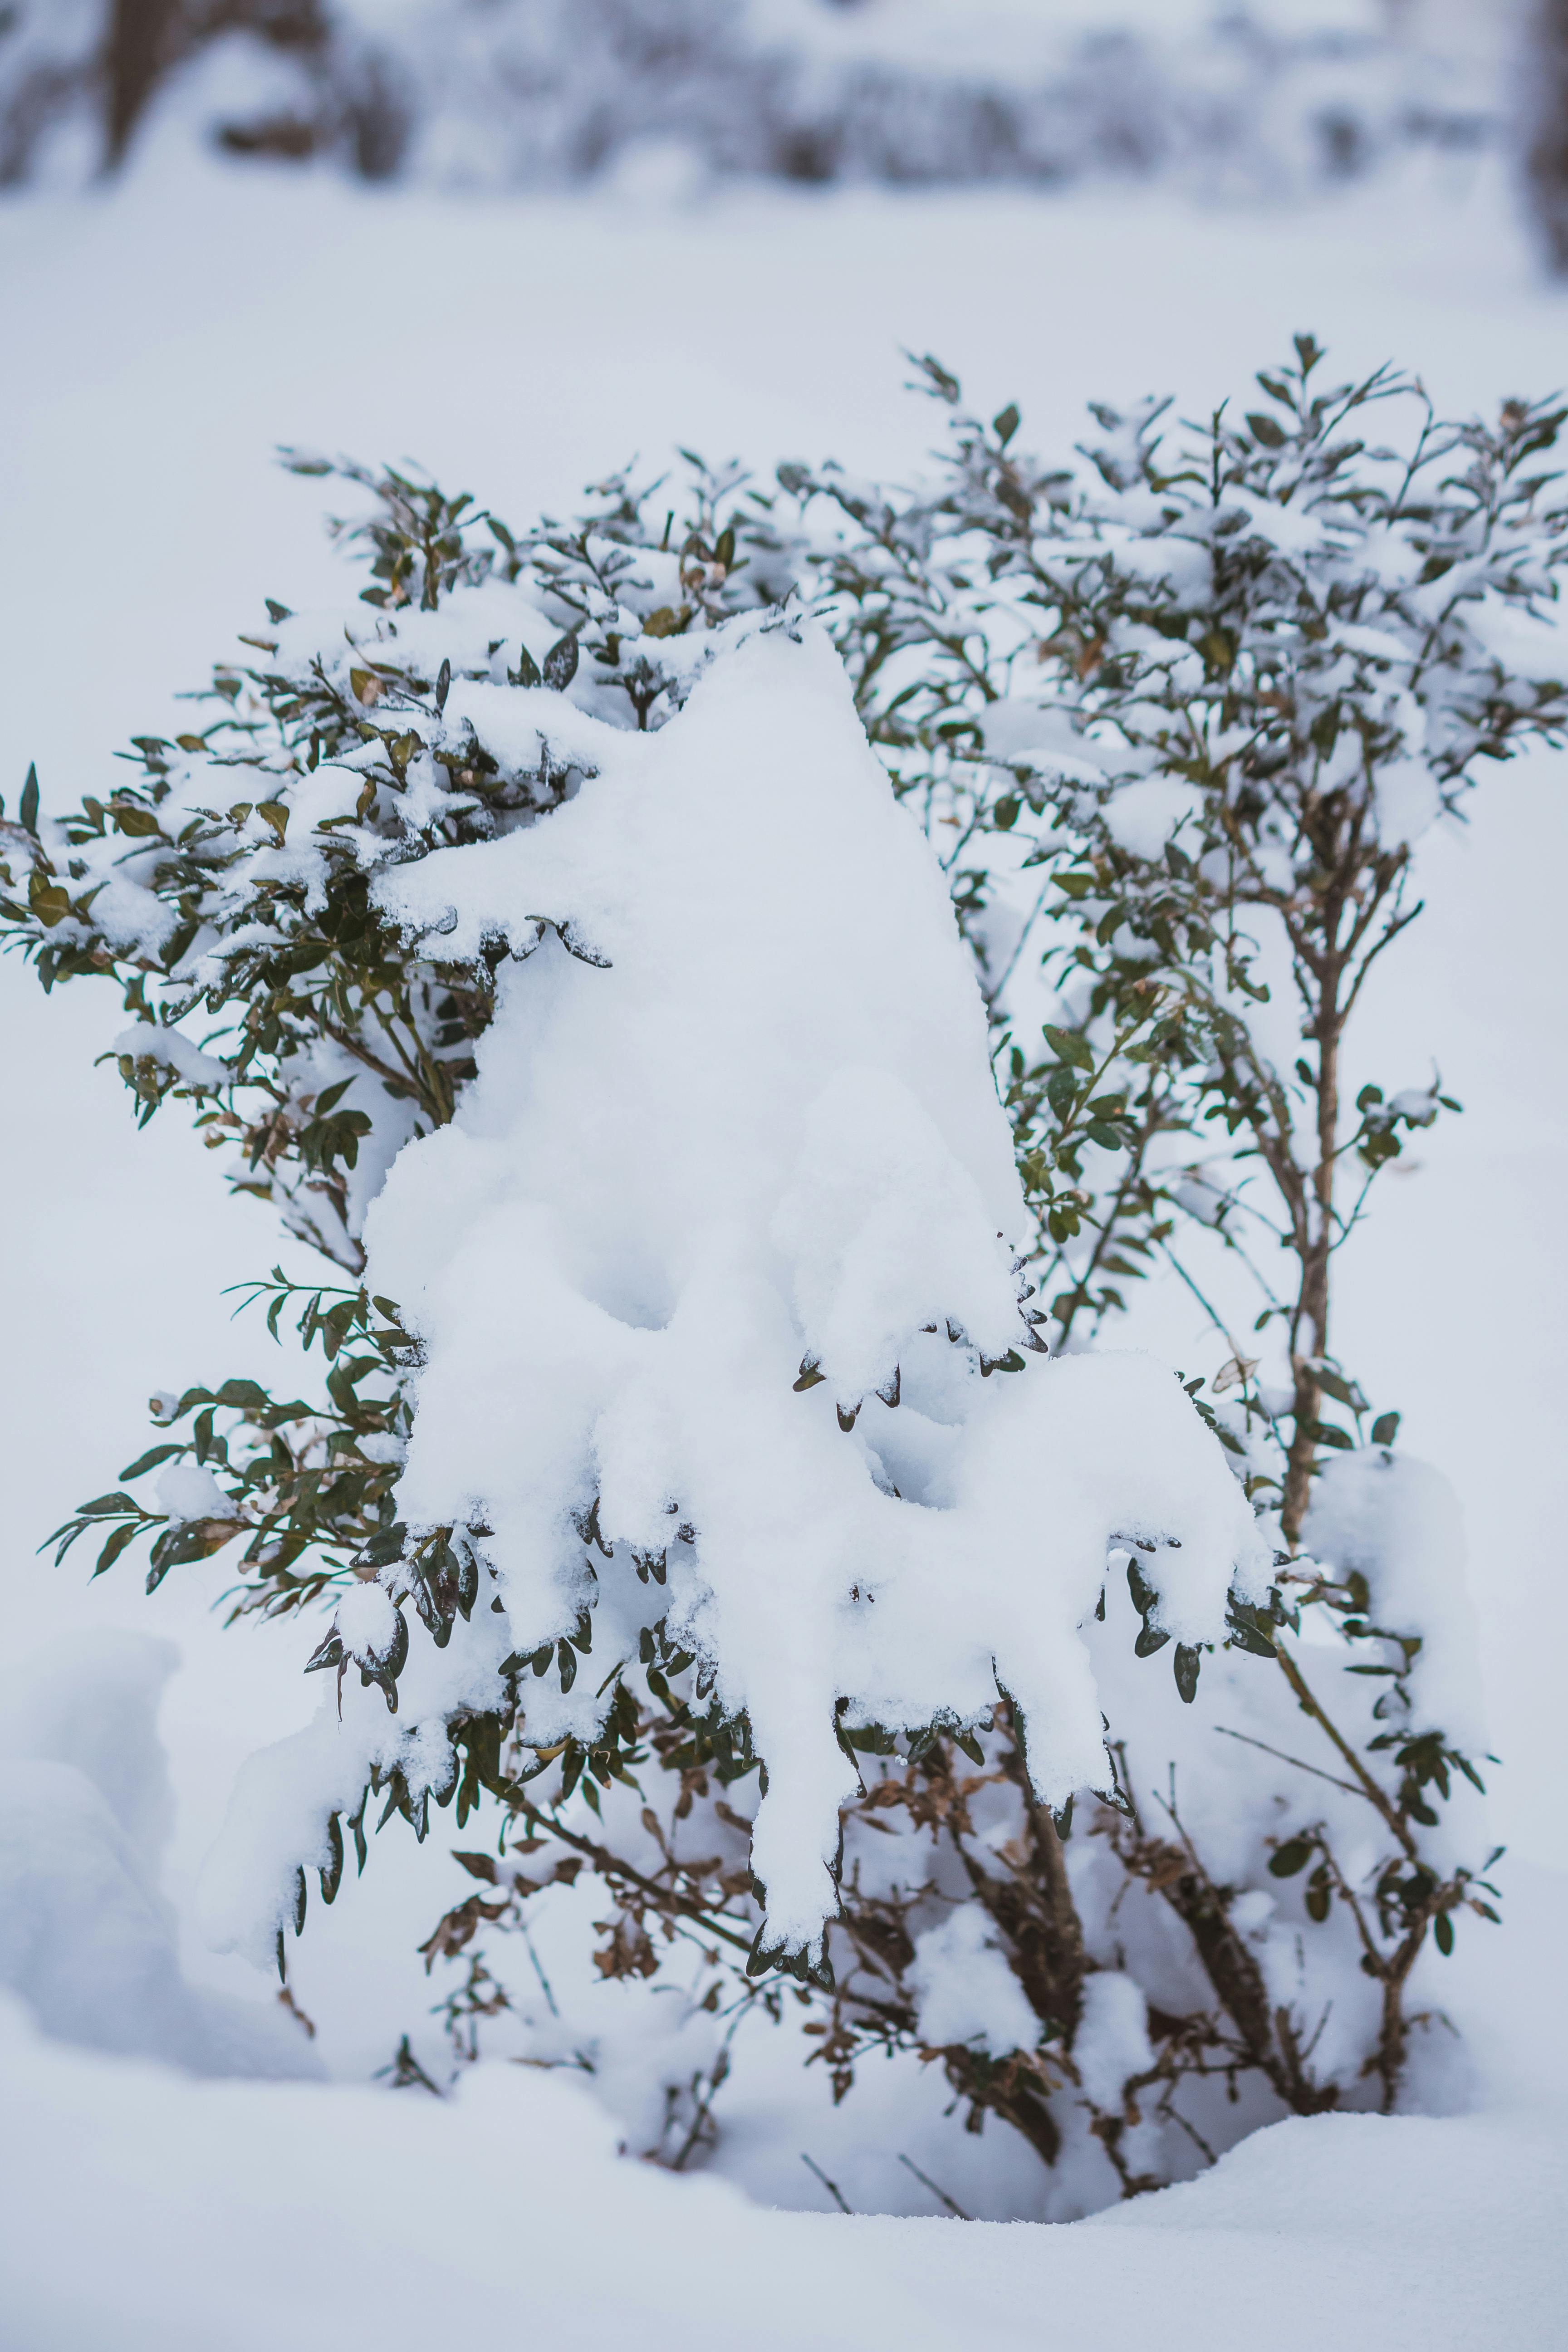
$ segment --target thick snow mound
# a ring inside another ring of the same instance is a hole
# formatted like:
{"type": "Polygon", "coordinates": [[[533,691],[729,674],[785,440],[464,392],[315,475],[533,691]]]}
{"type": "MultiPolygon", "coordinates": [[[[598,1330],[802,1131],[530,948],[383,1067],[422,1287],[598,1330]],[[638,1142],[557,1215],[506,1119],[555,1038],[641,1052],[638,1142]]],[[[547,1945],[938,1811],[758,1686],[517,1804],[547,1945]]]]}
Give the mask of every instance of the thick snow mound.
{"type": "Polygon", "coordinates": [[[0,1685],[0,1984],[19,1995],[51,2037],[101,2050],[157,2057],[200,2074],[288,2077],[320,2074],[295,2026],[275,2012],[190,1986],[179,1967],[175,1917],[157,1889],[156,1868],[171,1811],[166,1764],[153,1722],[162,1687],[178,1659],[171,1644],[149,1637],[102,1632],[59,1642],[8,1671],[0,1685]]]}
{"type": "Polygon", "coordinates": [[[978,1901],[959,1906],[940,1926],[924,1931],[917,1939],[911,1978],[917,1999],[921,2040],[932,2048],[977,2042],[998,2059],[1017,2049],[1032,2050],[1038,2036],[1038,2022],[1006,1958],[1000,1949],[987,1914],[978,1901]]]}
{"type": "MultiPolygon", "coordinates": [[[[1024,1709],[1036,1788],[1051,1803],[1107,1779],[1100,1712],[1079,1626],[1094,1610],[1113,1536],[1145,1541],[1167,1631],[1188,1642],[1223,1637],[1225,1597],[1237,1566],[1255,1583],[1267,1561],[1238,1486],[1170,1373],[1137,1357],[1038,1363],[1012,1250],[1026,1221],[976,984],[936,859],[866,741],[839,660],[816,628],[743,622],[657,734],[600,733],[598,769],[562,809],[500,840],[438,851],[377,881],[380,903],[414,931],[439,930],[458,957],[500,939],[528,960],[510,971],[455,1124],[405,1148],[367,1221],[373,1288],[400,1300],[426,1349],[399,1513],[416,1531],[458,1523],[479,1528],[512,1647],[529,1654],[595,1606],[608,1660],[668,1603],[672,1629],[708,1662],[727,1710],[746,1713],[770,1779],[752,1842],[773,1937],[810,1944],[831,1906],[839,1808],[858,1785],[835,1716],[904,1727],[982,1717],[1005,1687],[1024,1709]],[[616,1628],[616,1546],[670,1578],[624,1591],[637,1615],[616,1628]]],[[[605,1701],[535,1702],[531,1732],[546,1740],[591,1727],[605,1701]]]]}
{"type": "Polygon", "coordinates": [[[1420,1646],[1406,1678],[1422,1724],[1441,1727],[1449,1739],[1473,1753],[1485,1754],[1489,1739],[1478,1667],[1479,1628],[1466,1581],[1464,1533],[1458,1501],[1448,1480],[1431,1465],[1385,1448],[1364,1448],[1331,1456],[1322,1464],[1303,1538],[1308,1550],[1342,1577],[1356,1571],[1368,1580],[1371,1622],[1393,1634],[1420,1632],[1420,1646]]]}

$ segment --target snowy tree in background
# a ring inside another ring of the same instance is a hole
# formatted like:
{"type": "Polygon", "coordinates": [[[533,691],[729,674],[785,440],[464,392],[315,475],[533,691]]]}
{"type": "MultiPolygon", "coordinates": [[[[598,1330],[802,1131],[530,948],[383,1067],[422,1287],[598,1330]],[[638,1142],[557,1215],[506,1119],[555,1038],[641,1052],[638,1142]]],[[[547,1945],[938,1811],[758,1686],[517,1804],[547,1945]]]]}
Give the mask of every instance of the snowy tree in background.
{"type": "Polygon", "coordinates": [[[1523,169],[1529,205],[1548,264],[1556,274],[1568,273],[1568,8],[1562,0],[1537,0],[1531,16],[1521,102],[1523,120],[1523,169]]]}
{"type": "Polygon", "coordinates": [[[1088,462],[1046,468],[1018,454],[1015,411],[983,427],[929,362],[956,437],[931,482],[899,494],[790,467],[773,493],[699,469],[684,495],[610,481],[584,518],[521,534],[426,485],[351,468],[373,583],[345,613],[270,615],[199,733],[139,743],[140,780],[48,822],[32,782],[5,835],[12,922],[47,983],[106,971],[128,988],[120,1063],[143,1109],[190,1099],[209,1141],[349,1278],[259,1286],[331,1360],[325,1401],[281,1400],[246,1381],[155,1399],[163,1440],[62,1531],[101,1536],[100,1568],[147,1538],[151,1577],[241,1543],[237,1615],[333,1608],[310,1662],[336,1681],[314,1727],[249,1767],[206,1891],[212,1927],[255,1952],[304,1916],[307,1868],[330,1901],[372,1796],[426,1834],[432,1799],[500,1832],[427,1950],[466,1958],[453,2037],[584,2063],[560,2016],[533,2020],[476,1937],[576,1905],[602,1976],[674,1989],[680,2016],[636,2144],[688,2161],[751,2018],[790,2016],[843,2096],[868,2049],[940,2062],[973,2123],[1002,2116],[1047,2165],[1058,2214],[1179,2176],[1278,2113],[1396,2101],[1409,2067],[1412,1970],[1486,1895],[1478,1821],[1458,1799],[1481,1755],[1449,1503],[1331,1349],[1331,1271],[1373,1176],[1444,1105],[1437,1083],[1343,1101],[1345,1034],[1365,973],[1407,925],[1410,845],[1488,760],[1564,720],[1552,599],[1564,519],[1543,463],[1562,412],[1510,404],[1497,427],[1443,425],[1402,379],[1321,392],[1308,341],[1248,416],[1172,439],[1160,405],[1098,416],[1088,462]],[[1158,1263],[1201,1291],[1228,1353],[1207,1386],[1087,1346],[1158,1263]]]}
{"type": "Polygon", "coordinates": [[[1041,0],[1037,11],[954,0],[21,0],[0,14],[0,183],[118,165],[163,117],[223,153],[331,160],[363,177],[491,187],[572,184],[619,166],[668,186],[708,173],[920,184],[984,181],[1057,185],[1084,177],[1181,173],[1207,191],[1287,193],[1352,176],[1417,147],[1449,153],[1497,143],[1505,125],[1500,75],[1507,40],[1488,12],[1446,16],[1376,5],[1300,9],[1260,0],[1246,10],[1097,8],[1087,0],[1041,0]]]}

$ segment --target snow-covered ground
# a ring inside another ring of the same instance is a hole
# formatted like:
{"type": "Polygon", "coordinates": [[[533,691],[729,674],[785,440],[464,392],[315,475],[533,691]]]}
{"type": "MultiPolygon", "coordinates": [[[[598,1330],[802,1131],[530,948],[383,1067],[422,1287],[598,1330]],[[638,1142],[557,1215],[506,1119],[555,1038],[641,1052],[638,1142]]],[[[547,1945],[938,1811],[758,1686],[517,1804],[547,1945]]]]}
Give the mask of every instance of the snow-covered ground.
{"type": "MultiPolygon", "coordinates": [[[[636,2319],[644,2344],[700,2343],[678,2287],[681,2263],[719,2239],[754,2300],[743,2340],[947,2342],[979,2318],[1008,2344],[1094,2321],[1096,2341],[1190,2340],[1545,2347],[1562,2304],[1563,2031],[1549,1993],[1568,1854],[1553,1611],[1564,1494],[1563,1259],[1558,1196],[1566,1122],[1557,908],[1568,841],[1560,759],[1500,772],[1468,828],[1423,852],[1429,910],[1368,1021],[1367,1058],[1393,1086],[1425,1082],[1433,1055],[1468,1115],[1435,1132],[1356,1246],[1342,1331],[1343,1354],[1464,1499],[1494,1729],[1496,1825],[1516,1861],[1510,1927],[1453,1965],[1487,2121],[1294,2123],[1246,2146],[1215,2177],[1110,2221],[1047,2232],[760,2217],[721,2187],[614,2171],[584,2105],[559,2084],[481,2074],[456,2111],[306,2086],[200,2086],[37,2044],[7,2020],[0,2144],[12,2340],[21,2347],[426,2339],[454,2294],[479,2324],[528,2309],[565,2345],[636,2319]],[[287,2278],[270,2250],[306,2208],[306,2242],[287,2278]],[[94,2207],[91,2263],[70,2255],[82,2199],[94,2207]]],[[[1451,409],[1548,389],[1568,373],[1568,296],[1540,287],[1500,187],[1420,172],[1306,208],[1205,213],[1156,192],[1046,197],[748,194],[683,204],[649,175],[592,198],[469,203],[363,191],[263,168],[224,174],[157,156],[114,195],[14,201],[1,212],[0,786],[9,803],[36,757],[47,802],[100,788],[118,742],[163,727],[268,592],[293,603],[326,593],[335,563],[318,531],[319,493],[270,466],[279,440],[422,462],[522,518],[637,451],[651,463],[673,442],[757,461],[827,453],[884,473],[916,461],[931,420],[901,389],[900,346],[936,351],[988,408],[1016,397],[1036,446],[1068,445],[1086,398],[1172,389],[1197,414],[1310,328],[1347,373],[1394,357],[1451,409]]],[[[149,1603],[130,1570],[87,1588],[78,1557],[53,1571],[32,1547],[145,1443],[144,1396],[191,1377],[278,1370],[261,1327],[230,1326],[220,1292],[279,1254],[269,1215],[229,1202],[174,1116],[135,1136],[112,1068],[91,1069],[122,1019],[111,992],[73,988],[47,1004],[17,963],[0,969],[0,1282],[5,1658],[110,1626],[167,1635],[183,1652],[161,1712],[177,1809],[164,1885],[180,1914],[244,1754],[308,1719],[298,1631],[219,1633],[222,1566],[178,1570],[149,1603]]],[[[363,2080],[426,2021],[434,1990],[412,1956],[457,1876],[440,1838],[386,1853],[299,1947],[291,1975],[330,2072],[363,2080]]],[[[184,1967],[202,1986],[271,2005],[266,1984],[184,1936],[184,1967]]],[[[1142,1328],[1178,1362],[1198,1346],[1188,1309],[1159,1298],[1142,1328]]]]}
{"type": "Polygon", "coordinates": [[[281,2342],[311,2352],[363,2345],[410,2352],[461,2327],[478,2338],[517,2331],[572,2352],[618,2340],[658,2352],[900,2346],[932,2352],[978,2337],[1005,2349],[1091,2344],[1103,2352],[1206,2352],[1266,2342],[1273,2352],[1314,2352],[1328,2339],[1358,2352],[1545,2352],[1561,2342],[1561,2223],[1568,2180],[1561,2137],[1532,2120],[1334,2117],[1283,2125],[1244,2144],[1205,2179],[1073,2226],[1042,2227],[761,2212],[726,2185],[616,2162],[605,2120],[559,2079],[481,2068],[451,2106],[357,2091],[204,2083],[87,2058],[34,2040],[9,2003],[0,2018],[5,2115],[5,2336],[17,2352],[268,2352],[281,2342]]]}

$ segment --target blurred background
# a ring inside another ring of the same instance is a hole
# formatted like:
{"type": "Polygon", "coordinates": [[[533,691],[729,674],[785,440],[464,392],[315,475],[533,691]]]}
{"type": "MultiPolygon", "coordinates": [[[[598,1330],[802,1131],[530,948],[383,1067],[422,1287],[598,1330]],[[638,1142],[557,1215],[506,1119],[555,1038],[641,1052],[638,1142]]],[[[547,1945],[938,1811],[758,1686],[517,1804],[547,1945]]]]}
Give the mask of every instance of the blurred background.
{"type": "Polygon", "coordinates": [[[1452,159],[1508,153],[1552,261],[1568,268],[1568,0],[11,0],[0,8],[0,183],[76,184],[121,166],[138,143],[179,132],[222,152],[329,164],[358,178],[496,190],[581,184],[658,152],[663,175],[921,184],[1174,180],[1215,197],[1276,196],[1382,173],[1414,151],[1452,159]]]}
{"type": "MultiPolygon", "coordinates": [[[[11,803],[33,760],[50,809],[113,783],[117,744],[189,724],[183,702],[263,606],[339,600],[343,574],[322,533],[323,488],[277,470],[279,441],[424,465],[520,526],[636,456],[653,473],[677,443],[758,468],[797,456],[894,478],[920,464],[936,420],[904,391],[900,348],[936,352],[986,414],[1016,399],[1031,448],[1070,452],[1088,401],[1173,393],[1188,416],[1235,393],[1310,330],[1338,379],[1390,360],[1420,374],[1449,415],[1545,394],[1568,377],[1568,0],[0,0],[0,790],[11,803]]],[[[1371,1392],[1405,1412],[1403,1443],[1446,1471],[1463,1498],[1494,1725],[1496,1830],[1520,1869],[1568,1862],[1561,1780],[1560,1529],[1568,1508],[1568,1322],[1562,1209],[1568,1092],[1558,948],[1568,823],[1560,755],[1508,769],[1420,853],[1428,911],[1362,1024],[1366,1073],[1389,1089],[1442,1079],[1468,1108],[1403,1162],[1354,1251],[1339,1344],[1371,1392]]],[[[286,1380],[268,1341],[221,1296],[279,1255],[268,1213],[229,1198],[176,1116],[135,1133],[107,1048],[124,1020],[115,991],[72,988],[47,1001],[15,956],[0,969],[0,1662],[105,1624],[160,1632],[181,1648],[162,1714],[177,1812],[165,1885],[183,1918],[244,1756],[310,1718],[317,1695],[298,1626],[222,1630],[222,1559],[184,1570],[147,1600],[135,1572],[48,1568],[38,1541],[145,1445],[149,1391],[239,1374],[286,1380]]],[[[389,1830],[376,1865],[311,1927],[290,1967],[334,2071],[370,2074],[408,2032],[438,2039],[416,1944],[467,1885],[440,1839],[395,1846],[389,1830]]],[[[1186,1294],[1150,1288],[1131,1337],[1196,1372],[1211,1340],[1186,1294]]],[[[207,1955],[186,1929],[192,1972],[265,1997],[246,1963],[207,1955]]]]}

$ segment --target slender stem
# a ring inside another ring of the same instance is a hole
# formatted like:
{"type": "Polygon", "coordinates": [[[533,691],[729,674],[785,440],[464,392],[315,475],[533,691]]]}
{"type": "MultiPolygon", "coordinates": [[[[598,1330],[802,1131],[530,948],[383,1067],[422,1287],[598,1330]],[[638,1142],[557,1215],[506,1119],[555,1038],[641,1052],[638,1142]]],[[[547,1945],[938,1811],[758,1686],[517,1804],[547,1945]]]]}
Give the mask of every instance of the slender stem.
{"type": "Polygon", "coordinates": [[[700,1922],[706,1930],[750,1956],[752,1940],[721,1924],[708,1906],[651,1880],[596,1842],[570,1830],[525,1799],[517,1807],[529,1825],[539,1828],[582,1853],[608,1881],[624,1880],[647,1897],[659,1909],[672,1909],[681,1916],[700,1922]]]}
{"type": "Polygon", "coordinates": [[[1360,1791],[1381,1815],[1409,1859],[1418,1861],[1417,1847],[1397,1809],[1321,1706],[1280,1637],[1277,1641],[1277,1660],[1302,1710],[1323,1730],[1354,1776],[1360,1791]]]}
{"type": "Polygon", "coordinates": [[[1289,1550],[1297,1552],[1310,1503],[1322,1391],[1319,1368],[1328,1349],[1330,1296],[1329,1266],[1333,1237],[1333,1200],[1340,1109],[1340,1053],[1344,1016],[1339,1001],[1342,964],[1335,948],[1343,900],[1331,897],[1323,913],[1323,933],[1331,945],[1323,957],[1321,990],[1309,1033],[1318,1047],[1316,1162],[1311,1177],[1311,1214],[1301,1252],[1300,1285],[1290,1328],[1291,1368],[1294,1386],[1292,1437],[1288,1452],[1280,1529],[1289,1550]]]}
{"type": "Polygon", "coordinates": [[[1250,1745],[1315,1777],[1322,1778],[1330,1784],[1349,1793],[1360,1795],[1363,1793],[1358,1787],[1248,1735],[1242,1734],[1226,1727],[1216,1725],[1214,1728],[1223,1736],[1230,1737],[1245,1744],[1250,1745]]]}

